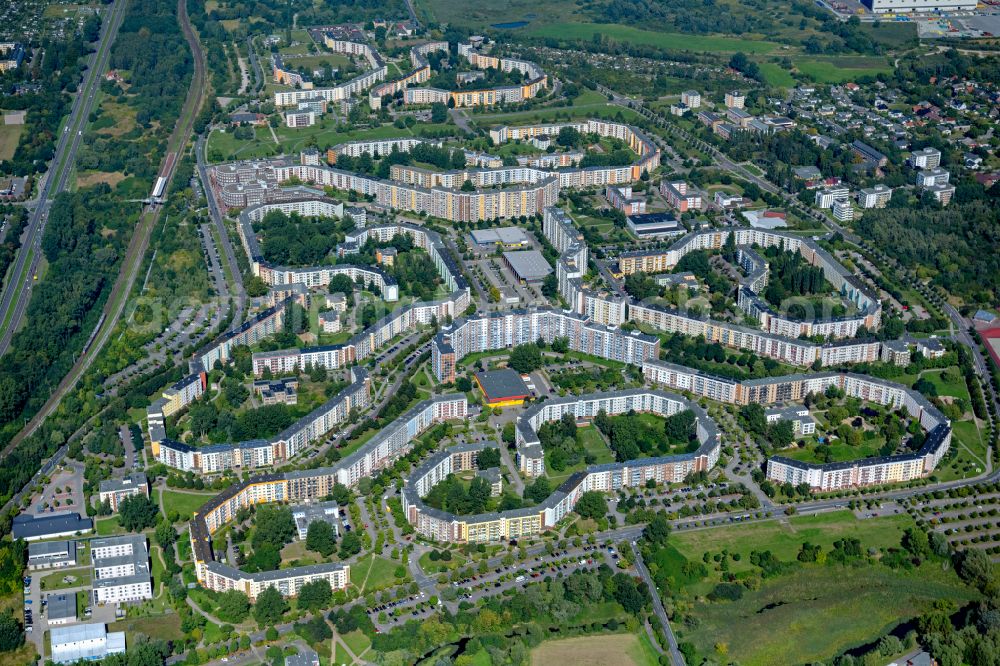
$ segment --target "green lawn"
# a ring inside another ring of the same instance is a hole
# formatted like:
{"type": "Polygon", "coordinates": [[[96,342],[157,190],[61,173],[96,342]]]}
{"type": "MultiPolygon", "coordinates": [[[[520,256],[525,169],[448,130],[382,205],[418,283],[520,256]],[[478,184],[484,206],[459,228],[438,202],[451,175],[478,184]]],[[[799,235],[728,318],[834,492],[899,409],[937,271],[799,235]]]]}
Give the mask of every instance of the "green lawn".
{"type": "Polygon", "coordinates": [[[344,642],[356,656],[360,656],[372,643],[360,630],[356,630],[340,636],[344,642]]]}
{"type": "Polygon", "coordinates": [[[183,637],[180,626],[180,617],[172,611],[166,614],[124,619],[115,623],[108,625],[108,631],[124,631],[131,637],[136,633],[140,633],[154,639],[162,639],[168,641],[180,641],[183,637]]]}
{"type": "Polygon", "coordinates": [[[25,125],[6,125],[2,124],[2,119],[0,119],[0,160],[8,160],[12,158],[18,145],[21,133],[25,125]]]}
{"type": "MultiPolygon", "coordinates": [[[[842,462],[856,460],[876,456],[885,439],[864,441],[856,447],[845,444],[834,443],[829,446],[830,462],[842,462]]],[[[776,451],[776,455],[804,462],[815,463],[822,463],[827,462],[818,457],[815,451],[816,443],[812,442],[801,448],[792,448],[776,451]]]]}
{"type": "Polygon", "coordinates": [[[848,568],[838,565],[803,565],[791,572],[765,582],[759,590],[748,592],[737,602],[695,602],[691,613],[700,622],[695,629],[677,628],[678,640],[693,642],[701,655],[712,656],[720,643],[728,646],[728,658],[746,666],[807,663],[830,658],[841,651],[871,641],[900,622],[920,614],[937,600],[944,599],[958,603],[975,598],[975,592],[962,584],[952,570],[943,570],[939,564],[929,563],[914,572],[900,572],[878,564],[848,568]]]}
{"type": "Polygon", "coordinates": [[[399,564],[382,557],[371,554],[351,565],[350,570],[351,583],[363,593],[388,587],[396,583],[395,570],[399,564]]]}
{"type": "Polygon", "coordinates": [[[875,76],[880,73],[888,73],[893,70],[885,57],[851,56],[849,57],[836,57],[828,58],[818,57],[798,58],[794,60],[795,67],[802,74],[810,77],[818,83],[831,84],[851,81],[863,76],[875,76]]]}
{"type": "Polygon", "coordinates": [[[759,68],[770,86],[789,88],[794,87],[796,83],[794,78],[790,72],[778,63],[763,62],[758,64],[759,68]]]}
{"type": "Polygon", "coordinates": [[[753,40],[719,36],[693,35],[652,31],[622,25],[583,23],[555,23],[526,28],[526,32],[534,36],[591,41],[596,33],[618,41],[647,46],[684,51],[719,52],[769,53],[780,47],[777,43],[760,40],[753,40]]]}
{"type": "Polygon", "coordinates": [[[95,522],[95,531],[100,536],[112,536],[112,535],[124,533],[124,529],[120,525],[119,520],[117,516],[113,516],[109,518],[97,519],[95,522]]]}
{"type": "Polygon", "coordinates": [[[48,574],[39,581],[42,591],[50,591],[69,588],[89,586],[92,579],[92,569],[74,569],[67,571],[60,571],[48,574]]]}
{"type": "Polygon", "coordinates": [[[348,652],[339,642],[335,644],[335,659],[337,665],[344,664],[353,664],[353,658],[352,660],[348,652]]]}
{"type": "Polygon", "coordinates": [[[577,440],[587,452],[593,455],[597,458],[595,464],[614,462],[614,455],[606,443],[602,435],[595,425],[594,426],[581,427],[577,431],[577,440]]]}
{"type": "Polygon", "coordinates": [[[950,369],[930,370],[923,372],[921,377],[926,379],[935,385],[939,396],[951,396],[964,399],[969,401],[969,394],[967,386],[963,377],[959,371],[955,368],[950,369]],[[950,380],[945,377],[946,373],[955,375],[950,380]]]}
{"type": "Polygon", "coordinates": [[[207,502],[214,494],[191,493],[161,489],[162,499],[164,510],[168,513],[172,510],[176,510],[182,519],[186,519],[193,515],[195,511],[207,502]]]}
{"type": "Polygon", "coordinates": [[[458,554],[453,552],[451,560],[447,561],[440,560],[436,561],[431,560],[429,552],[424,552],[419,559],[419,564],[422,569],[429,574],[434,574],[439,573],[443,570],[451,570],[465,565],[465,558],[458,554]]]}
{"type": "Polygon", "coordinates": [[[913,571],[894,570],[879,564],[862,563],[849,569],[837,564],[799,564],[795,559],[803,542],[809,542],[829,552],[835,540],[845,537],[858,537],[864,550],[898,546],[904,529],[915,524],[907,514],[858,521],[849,510],[816,515],[792,517],[785,522],[768,522],[673,534],[670,547],[656,553],[654,562],[659,570],[670,570],[675,593],[691,602],[692,623],[679,618],[675,625],[679,640],[693,642],[701,656],[714,657],[717,645],[726,644],[729,659],[747,666],[783,663],[804,663],[827,659],[842,651],[871,641],[898,623],[919,614],[939,598],[961,602],[975,598],[976,592],[962,584],[951,568],[933,560],[913,571]],[[756,568],[749,561],[749,552],[767,550],[792,567],[785,573],[764,581],[758,590],[748,591],[736,602],[709,602],[704,595],[720,580],[710,561],[708,578],[700,581],[681,571],[685,561],[702,562],[704,553],[717,554],[724,549],[741,560],[729,559],[729,569],[739,577],[756,568]],[[768,631],[781,626],[782,632],[768,631]]]}
{"type": "Polygon", "coordinates": [[[704,552],[720,552],[724,549],[741,554],[741,561],[729,563],[733,572],[750,570],[749,554],[754,550],[769,550],[782,561],[794,560],[804,540],[829,550],[835,540],[848,536],[859,538],[864,546],[885,547],[898,545],[904,529],[914,525],[912,518],[905,514],[861,520],[856,519],[851,511],[844,510],[809,516],[793,516],[786,522],[771,521],[727,527],[723,529],[707,529],[678,533],[671,536],[671,541],[679,553],[688,559],[700,561],[704,552]]]}

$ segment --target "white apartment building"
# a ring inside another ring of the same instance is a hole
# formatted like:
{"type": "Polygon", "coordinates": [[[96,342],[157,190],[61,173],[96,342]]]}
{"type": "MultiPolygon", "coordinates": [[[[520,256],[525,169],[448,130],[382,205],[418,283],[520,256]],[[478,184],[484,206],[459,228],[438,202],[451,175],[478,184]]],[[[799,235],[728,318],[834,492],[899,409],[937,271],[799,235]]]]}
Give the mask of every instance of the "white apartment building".
{"type": "Polygon", "coordinates": [[[847,199],[850,194],[848,187],[838,186],[823,189],[816,192],[815,197],[815,205],[822,209],[827,209],[832,208],[835,201],[847,199]]]}
{"type": "Polygon", "coordinates": [[[949,183],[950,177],[950,173],[946,170],[939,167],[932,168],[920,171],[916,175],[916,186],[926,188],[935,185],[945,185],[949,183]]]}
{"type": "Polygon", "coordinates": [[[724,105],[728,108],[737,108],[742,109],[745,105],[745,95],[739,91],[730,91],[725,94],[724,101],[724,105]]]}
{"type": "Polygon", "coordinates": [[[682,92],[681,97],[681,103],[691,109],[701,108],[700,107],[702,103],[701,95],[698,91],[692,90],[682,92]]]}
{"type": "Polygon", "coordinates": [[[96,603],[120,603],[151,599],[153,595],[146,538],[142,535],[128,535],[95,540],[91,542],[91,553],[93,564],[93,598],[96,603]]]}
{"type": "Polygon", "coordinates": [[[880,208],[884,208],[891,199],[892,193],[892,189],[882,184],[878,184],[873,187],[859,190],[858,197],[858,203],[863,209],[880,208]]]}
{"type": "Polygon", "coordinates": [[[941,152],[933,148],[924,148],[919,150],[913,151],[907,161],[908,165],[916,169],[932,169],[941,165],[941,152]]]}

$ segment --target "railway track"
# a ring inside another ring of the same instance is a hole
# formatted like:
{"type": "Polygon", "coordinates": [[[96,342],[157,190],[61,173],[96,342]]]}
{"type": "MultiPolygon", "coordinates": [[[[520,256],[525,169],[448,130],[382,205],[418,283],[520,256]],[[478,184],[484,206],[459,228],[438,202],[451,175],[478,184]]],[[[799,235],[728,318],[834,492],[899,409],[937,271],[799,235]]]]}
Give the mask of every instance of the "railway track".
{"type": "MultiPolygon", "coordinates": [[[[6,456],[22,441],[36,431],[90,367],[109,339],[125,307],[142,265],[152,231],[160,217],[163,208],[151,203],[143,212],[129,245],[120,271],[88,347],[43,406],[12,439],[0,454],[6,456]]],[[[187,16],[185,0],[178,0],[178,19],[194,56],[194,73],[186,101],[174,130],[168,141],[168,150],[159,175],[166,179],[165,196],[178,162],[178,158],[192,133],[194,121],[204,102],[206,83],[204,53],[187,16]]]]}

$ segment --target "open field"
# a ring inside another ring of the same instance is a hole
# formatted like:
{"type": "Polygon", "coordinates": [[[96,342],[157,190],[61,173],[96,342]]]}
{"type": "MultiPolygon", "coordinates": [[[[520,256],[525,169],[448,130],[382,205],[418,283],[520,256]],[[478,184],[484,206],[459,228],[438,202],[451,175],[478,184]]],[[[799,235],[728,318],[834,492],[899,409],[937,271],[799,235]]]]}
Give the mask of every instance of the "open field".
{"type": "Polygon", "coordinates": [[[820,57],[798,58],[793,60],[795,66],[798,71],[818,83],[838,83],[850,81],[865,76],[875,76],[880,73],[889,73],[892,69],[886,58],[876,57],[856,56],[852,57],[840,57],[824,58],[820,57]]]}
{"type": "Polygon", "coordinates": [[[151,638],[157,638],[169,641],[179,640],[183,635],[180,628],[180,617],[171,610],[168,614],[142,617],[128,618],[108,625],[108,631],[125,631],[128,636],[133,636],[134,632],[141,633],[151,638]]]}
{"type": "Polygon", "coordinates": [[[487,3],[470,3],[463,0],[415,0],[416,10],[421,18],[443,23],[448,23],[478,29],[498,24],[524,20],[534,22],[574,21],[581,11],[572,0],[550,0],[545,3],[544,12],[539,13],[539,3],[533,0],[499,0],[487,3]]]}
{"type": "Polygon", "coordinates": [[[23,125],[6,125],[0,124],[0,160],[8,160],[12,158],[17,147],[21,133],[24,127],[23,125]]]}
{"type": "Polygon", "coordinates": [[[168,513],[172,510],[176,510],[182,519],[189,518],[193,513],[215,495],[211,493],[204,494],[180,492],[168,490],[160,490],[164,508],[168,513]]]}
{"type": "Polygon", "coordinates": [[[946,599],[960,603],[974,598],[976,593],[963,585],[952,570],[942,570],[938,564],[929,563],[914,572],[898,571],[876,564],[853,567],[849,572],[841,565],[807,565],[765,582],[759,590],[745,593],[742,599],[734,602],[695,602],[692,614],[700,621],[696,629],[679,631],[678,639],[693,642],[701,655],[713,655],[718,644],[725,644],[729,651],[728,658],[747,666],[787,663],[805,663],[828,658],[844,650],[865,644],[899,623],[920,614],[937,600],[946,599]],[[773,631],[773,627],[782,627],[780,632],[773,631]]]}
{"type": "Polygon", "coordinates": [[[846,537],[858,538],[865,552],[899,545],[903,530],[916,524],[907,514],[860,520],[847,510],[805,517],[792,517],[786,522],[770,522],[671,535],[671,546],[657,552],[655,562],[661,570],[670,571],[674,587],[692,600],[691,613],[695,623],[679,622],[678,640],[692,642],[701,656],[714,656],[718,645],[725,644],[729,658],[747,666],[780,663],[805,663],[829,658],[845,650],[866,644],[902,621],[915,617],[941,598],[961,603],[976,598],[976,592],[962,583],[947,562],[931,561],[914,570],[894,569],[875,563],[860,562],[848,572],[840,564],[797,564],[796,557],[803,541],[816,545],[828,553],[834,541],[846,537]],[[791,568],[763,581],[758,590],[745,590],[740,600],[711,602],[704,597],[720,579],[714,571],[703,581],[683,572],[685,562],[701,562],[705,552],[716,554],[725,549],[730,553],[729,569],[740,578],[756,568],[749,561],[749,552],[767,550],[791,568]],[[776,626],[784,628],[780,633],[766,630],[776,626]]]}
{"type": "Polygon", "coordinates": [[[89,171],[77,174],[77,187],[82,188],[89,187],[101,183],[105,183],[114,188],[126,178],[125,174],[121,172],[110,172],[89,171]]]}
{"type": "Polygon", "coordinates": [[[675,50],[709,52],[735,52],[739,51],[750,54],[769,53],[780,47],[777,43],[759,40],[752,40],[720,36],[698,35],[659,32],[614,24],[572,23],[554,23],[546,25],[526,28],[527,33],[534,36],[567,39],[592,40],[596,34],[622,42],[675,50]]]}
{"type": "Polygon", "coordinates": [[[608,664],[641,666],[658,663],[650,645],[644,646],[637,635],[629,634],[582,636],[558,640],[546,641],[531,651],[531,666],[546,666],[560,663],[578,666],[604,666],[608,664]]]}
{"type": "Polygon", "coordinates": [[[904,529],[915,524],[908,515],[902,514],[882,518],[858,519],[849,511],[845,510],[810,516],[793,516],[786,522],[771,521],[712,530],[691,531],[672,535],[671,541],[678,551],[689,560],[700,561],[704,552],[719,552],[724,549],[741,554],[741,562],[731,562],[730,567],[733,572],[747,571],[753,568],[749,561],[749,553],[754,550],[769,550],[778,558],[784,561],[794,560],[804,540],[829,550],[835,540],[847,536],[859,538],[865,547],[885,547],[898,545],[904,529]]]}
{"type": "Polygon", "coordinates": [[[357,587],[362,593],[380,589],[390,586],[396,582],[394,573],[397,563],[382,557],[370,554],[351,566],[350,573],[351,583],[357,587]]]}

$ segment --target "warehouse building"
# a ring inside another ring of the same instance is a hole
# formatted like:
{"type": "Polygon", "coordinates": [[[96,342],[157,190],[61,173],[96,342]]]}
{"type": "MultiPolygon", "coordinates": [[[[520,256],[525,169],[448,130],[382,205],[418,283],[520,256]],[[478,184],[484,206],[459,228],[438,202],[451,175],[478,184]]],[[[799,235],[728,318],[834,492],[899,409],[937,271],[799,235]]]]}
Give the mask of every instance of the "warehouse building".
{"type": "Polygon", "coordinates": [[[531,393],[519,373],[509,367],[501,370],[478,372],[475,376],[476,383],[483,394],[487,405],[494,407],[503,407],[521,405],[527,399],[531,398],[531,393]]]}

